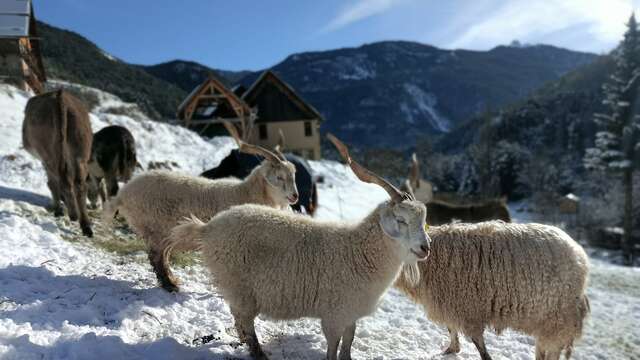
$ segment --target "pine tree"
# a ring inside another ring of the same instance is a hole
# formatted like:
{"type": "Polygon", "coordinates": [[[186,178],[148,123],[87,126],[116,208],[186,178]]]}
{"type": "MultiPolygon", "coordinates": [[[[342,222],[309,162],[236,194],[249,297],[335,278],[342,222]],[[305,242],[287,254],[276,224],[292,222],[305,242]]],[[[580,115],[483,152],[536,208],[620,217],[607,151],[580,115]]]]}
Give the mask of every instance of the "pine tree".
{"type": "Polygon", "coordinates": [[[628,263],[633,261],[632,225],[633,215],[633,172],[637,165],[636,153],[640,153],[640,121],[636,111],[636,102],[640,85],[640,34],[634,13],[627,24],[627,30],[622,41],[612,54],[616,65],[614,73],[603,87],[605,98],[603,102],[608,112],[604,114],[595,114],[595,120],[601,129],[596,135],[595,147],[586,150],[584,162],[587,169],[605,171],[612,176],[622,176],[624,196],[624,214],[623,225],[624,229],[623,248],[628,263]]]}

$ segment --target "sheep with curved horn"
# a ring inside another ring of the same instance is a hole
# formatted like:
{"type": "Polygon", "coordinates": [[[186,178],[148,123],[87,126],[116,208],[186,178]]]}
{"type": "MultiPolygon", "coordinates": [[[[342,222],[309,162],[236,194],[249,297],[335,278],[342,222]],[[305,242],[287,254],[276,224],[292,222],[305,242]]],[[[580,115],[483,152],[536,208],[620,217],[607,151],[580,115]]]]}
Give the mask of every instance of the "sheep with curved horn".
{"type": "Polygon", "coordinates": [[[296,319],[302,317],[319,318],[327,343],[327,360],[337,360],[338,346],[341,340],[340,359],[351,359],[351,346],[355,333],[357,320],[372,313],[383,295],[396,278],[405,262],[407,277],[417,276],[416,263],[429,255],[429,238],[424,230],[426,211],[423,204],[402,193],[388,182],[352,160],[345,145],[330,134],[329,139],[338,149],[356,176],[362,181],[382,186],[392,199],[381,204],[363,220],[356,224],[320,221],[307,217],[255,205],[240,205],[220,213],[205,224],[195,218],[173,229],[171,238],[201,242],[205,262],[212,275],[212,281],[229,305],[240,339],[247,343],[252,356],[257,359],[267,359],[261,348],[254,327],[254,318],[260,314],[276,320],[296,319]]]}
{"type": "Polygon", "coordinates": [[[248,144],[242,141],[235,127],[230,122],[224,122],[225,126],[238,143],[240,151],[262,156],[266,159],[243,180],[231,179],[214,180],[166,171],[154,171],[145,173],[134,178],[119,191],[118,195],[105,205],[102,218],[109,223],[118,211],[138,235],[142,237],[148,245],[150,262],[163,288],[169,291],[178,291],[178,286],[169,266],[169,260],[173,251],[197,250],[198,243],[183,241],[167,241],[168,233],[182,218],[192,215],[207,219],[232,206],[249,203],[264,205],[279,209],[288,209],[290,205],[296,203],[299,197],[295,182],[295,168],[290,162],[280,159],[272,152],[259,146],[248,144]]]}

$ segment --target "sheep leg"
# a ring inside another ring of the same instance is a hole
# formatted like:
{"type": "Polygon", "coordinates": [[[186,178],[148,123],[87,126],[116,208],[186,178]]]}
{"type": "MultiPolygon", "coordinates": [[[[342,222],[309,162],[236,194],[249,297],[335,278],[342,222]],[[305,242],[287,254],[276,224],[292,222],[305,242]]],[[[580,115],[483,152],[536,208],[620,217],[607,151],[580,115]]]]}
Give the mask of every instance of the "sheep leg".
{"type": "Polygon", "coordinates": [[[345,331],[345,327],[338,326],[334,321],[328,321],[323,319],[321,323],[323,332],[325,336],[327,343],[327,347],[326,360],[337,360],[337,355],[339,342],[342,335],[345,331]]]}
{"type": "Polygon", "coordinates": [[[179,292],[179,287],[178,287],[171,271],[168,264],[168,258],[166,252],[157,250],[153,248],[150,248],[148,257],[151,264],[159,282],[164,289],[169,292],[179,292]]]}
{"type": "Polygon", "coordinates": [[[482,360],[492,360],[492,359],[487,351],[482,333],[480,331],[479,335],[471,336],[473,342],[477,349],[480,354],[482,360]]]}
{"type": "Polygon", "coordinates": [[[251,356],[257,360],[268,360],[268,358],[262,349],[255,331],[254,321],[256,314],[250,315],[237,311],[232,310],[232,314],[234,318],[235,325],[240,341],[248,345],[251,356]]]}
{"type": "Polygon", "coordinates": [[[346,328],[342,336],[342,341],[340,349],[340,353],[339,360],[351,360],[351,348],[355,333],[356,327],[355,321],[346,328]]]}
{"type": "Polygon", "coordinates": [[[97,185],[98,193],[101,200],[101,203],[104,204],[106,203],[108,199],[107,194],[105,187],[104,181],[105,180],[101,179],[99,181],[98,179],[97,185]]]}
{"type": "Polygon", "coordinates": [[[450,343],[447,349],[445,350],[443,354],[451,354],[458,353],[460,350],[460,346],[458,334],[459,333],[455,330],[450,329],[452,328],[448,328],[449,335],[450,339],[450,343]]]}

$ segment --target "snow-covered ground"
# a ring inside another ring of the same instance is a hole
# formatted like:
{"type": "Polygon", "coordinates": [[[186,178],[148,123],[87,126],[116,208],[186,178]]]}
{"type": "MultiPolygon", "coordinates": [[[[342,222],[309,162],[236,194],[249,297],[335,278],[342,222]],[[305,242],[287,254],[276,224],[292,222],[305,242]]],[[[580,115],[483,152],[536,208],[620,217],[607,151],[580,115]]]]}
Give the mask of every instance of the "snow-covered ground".
{"type": "MultiPolygon", "coordinates": [[[[176,270],[183,283],[183,292],[170,295],[155,286],[155,278],[144,254],[120,256],[98,249],[80,235],[77,226],[64,219],[54,219],[44,208],[50,199],[41,165],[21,148],[22,113],[27,100],[26,94],[7,86],[0,87],[0,359],[248,359],[246,347],[239,345],[228,308],[218,293],[207,284],[207,272],[199,263],[176,270]],[[213,333],[213,340],[203,345],[193,345],[192,340],[213,333]]],[[[577,343],[575,359],[640,359],[640,269],[615,266],[593,259],[589,294],[593,312],[583,339],[577,343]]],[[[471,342],[463,341],[461,354],[445,356],[440,355],[447,342],[447,331],[426,320],[423,310],[392,289],[384,298],[377,312],[359,322],[353,352],[356,359],[477,359],[478,355],[471,342]]],[[[184,171],[195,174],[218,163],[234,146],[227,137],[207,143],[191,132],[178,127],[103,112],[107,107],[99,106],[91,116],[94,131],[108,124],[121,124],[130,129],[136,138],[141,163],[146,166],[149,161],[176,161],[184,171]]],[[[312,162],[312,168],[326,179],[319,189],[319,219],[359,220],[387,196],[377,187],[361,183],[343,166],[334,162],[312,162]]],[[[311,318],[279,323],[260,318],[256,327],[266,350],[273,359],[323,359],[325,344],[318,321],[311,318]]],[[[486,337],[488,348],[494,359],[534,359],[533,340],[527,336],[507,331],[499,337],[488,331],[486,337]]],[[[103,102],[121,106],[119,100],[107,94],[101,94],[103,102]]]]}

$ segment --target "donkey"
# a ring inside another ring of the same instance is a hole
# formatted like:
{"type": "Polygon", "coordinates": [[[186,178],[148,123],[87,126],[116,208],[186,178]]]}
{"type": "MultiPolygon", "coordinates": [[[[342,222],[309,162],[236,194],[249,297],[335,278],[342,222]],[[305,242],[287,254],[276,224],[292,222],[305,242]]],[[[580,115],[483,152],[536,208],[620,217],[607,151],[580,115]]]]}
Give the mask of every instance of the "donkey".
{"type": "Polygon", "coordinates": [[[47,183],[52,195],[52,209],[55,216],[63,216],[63,211],[60,201],[65,204],[71,221],[79,220],[82,231],[85,236],[92,237],[93,233],[86,209],[88,164],[91,153],[92,139],[93,135],[86,106],[78,99],[63,89],[31,97],[25,108],[25,118],[23,124],[23,145],[28,152],[40,159],[47,174],[47,183]]]}
{"type": "Polygon", "coordinates": [[[434,200],[425,204],[427,208],[427,220],[430,225],[440,225],[450,223],[454,221],[458,221],[468,223],[473,223],[491,220],[502,220],[506,222],[511,222],[510,214],[504,197],[499,199],[494,199],[482,202],[458,205],[439,200],[434,200]]]}
{"type": "Polygon", "coordinates": [[[103,128],[93,135],[93,142],[90,162],[89,163],[89,187],[88,196],[92,207],[96,208],[99,195],[103,204],[111,197],[116,195],[118,191],[118,180],[122,181],[126,183],[131,177],[137,165],[135,141],[133,135],[125,127],[114,125],[103,128]]]}

